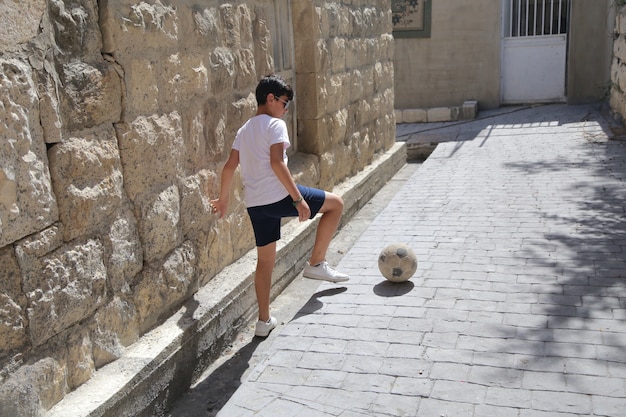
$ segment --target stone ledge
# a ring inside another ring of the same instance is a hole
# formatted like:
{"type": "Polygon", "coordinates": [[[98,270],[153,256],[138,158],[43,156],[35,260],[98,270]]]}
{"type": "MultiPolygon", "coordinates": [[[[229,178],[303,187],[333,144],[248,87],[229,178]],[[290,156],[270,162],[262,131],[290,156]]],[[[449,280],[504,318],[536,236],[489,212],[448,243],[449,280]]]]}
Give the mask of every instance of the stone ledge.
{"type": "Polygon", "coordinates": [[[440,107],[425,109],[395,109],[396,123],[422,123],[445,122],[463,120],[474,120],[478,112],[478,101],[474,100],[469,100],[464,102],[461,106],[451,107],[440,107]]]}
{"type": "MultiPolygon", "coordinates": [[[[221,353],[241,329],[248,325],[256,315],[256,302],[253,280],[257,251],[253,249],[217,275],[162,325],[148,333],[128,348],[121,358],[97,371],[90,380],[68,395],[47,413],[46,417],[112,417],[161,415],[202,373],[221,353]]],[[[405,143],[396,143],[390,150],[381,155],[355,176],[338,185],[333,191],[344,198],[345,208],[341,226],[345,225],[406,163],[407,148],[405,143]]],[[[278,244],[276,264],[272,289],[273,300],[302,270],[314,241],[319,216],[311,222],[300,223],[292,220],[283,226],[282,237],[278,244]]]]}

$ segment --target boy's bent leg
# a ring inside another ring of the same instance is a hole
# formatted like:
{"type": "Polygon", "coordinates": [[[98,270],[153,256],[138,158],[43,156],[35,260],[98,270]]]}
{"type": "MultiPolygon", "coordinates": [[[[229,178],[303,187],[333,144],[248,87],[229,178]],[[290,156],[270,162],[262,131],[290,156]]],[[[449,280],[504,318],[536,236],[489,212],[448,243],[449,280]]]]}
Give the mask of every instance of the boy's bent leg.
{"type": "Polygon", "coordinates": [[[337,230],[342,213],[344,204],[342,199],[337,195],[326,192],[326,198],[320,210],[322,215],[317,229],[315,243],[309,263],[303,273],[304,277],[335,282],[343,282],[349,279],[347,275],[334,270],[325,261],[326,254],[333,236],[337,230]]]}
{"type": "Polygon", "coordinates": [[[273,242],[264,246],[257,246],[257,265],[255,273],[255,289],[257,298],[258,310],[258,318],[260,321],[267,322],[270,318],[270,296],[272,275],[276,257],[276,242],[273,242]]]}
{"type": "Polygon", "coordinates": [[[316,265],[325,260],[327,251],[333,236],[337,230],[341,217],[343,211],[344,203],[341,197],[332,193],[326,192],[326,198],[320,210],[322,214],[316,233],[315,244],[309,262],[310,265],[316,265]]]}

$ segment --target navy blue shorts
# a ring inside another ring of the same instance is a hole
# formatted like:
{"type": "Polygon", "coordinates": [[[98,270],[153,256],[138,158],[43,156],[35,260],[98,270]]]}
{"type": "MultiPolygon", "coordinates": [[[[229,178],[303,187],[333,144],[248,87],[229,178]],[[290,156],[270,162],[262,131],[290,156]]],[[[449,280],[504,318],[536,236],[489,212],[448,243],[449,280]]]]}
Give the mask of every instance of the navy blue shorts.
{"type": "MultiPolygon", "coordinates": [[[[267,205],[251,207],[247,208],[252,224],[255,236],[256,246],[264,246],[280,239],[281,235],[281,219],[287,217],[298,217],[297,209],[293,205],[292,197],[288,196],[281,201],[267,205]]],[[[311,219],[319,212],[325,200],[325,192],[319,189],[298,185],[298,189],[310,208],[311,212],[311,219]]]]}

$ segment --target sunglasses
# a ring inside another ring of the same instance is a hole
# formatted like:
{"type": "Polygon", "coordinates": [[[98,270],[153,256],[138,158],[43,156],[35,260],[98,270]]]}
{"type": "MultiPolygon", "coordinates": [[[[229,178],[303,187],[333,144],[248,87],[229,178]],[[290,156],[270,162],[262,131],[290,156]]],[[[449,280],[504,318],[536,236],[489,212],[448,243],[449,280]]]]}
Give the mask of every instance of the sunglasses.
{"type": "Polygon", "coordinates": [[[282,103],[285,110],[287,110],[289,107],[290,102],[288,101],[286,101],[275,95],[275,98],[282,103]]]}

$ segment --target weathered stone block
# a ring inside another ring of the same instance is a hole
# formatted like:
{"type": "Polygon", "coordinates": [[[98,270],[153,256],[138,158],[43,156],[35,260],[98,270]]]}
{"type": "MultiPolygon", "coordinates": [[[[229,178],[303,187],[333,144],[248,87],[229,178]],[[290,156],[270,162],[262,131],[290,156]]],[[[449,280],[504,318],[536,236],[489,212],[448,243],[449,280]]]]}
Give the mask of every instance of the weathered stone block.
{"type": "Polygon", "coordinates": [[[28,302],[29,335],[34,346],[38,346],[44,343],[51,337],[72,325],[86,318],[96,310],[106,299],[106,271],[103,260],[104,250],[101,243],[95,240],[89,240],[84,243],[61,247],[56,251],[40,259],[27,260],[32,263],[38,263],[40,274],[30,274],[24,277],[23,286],[28,302]]]}
{"type": "Polygon", "coordinates": [[[450,108],[446,107],[438,107],[432,108],[427,109],[427,116],[428,122],[440,122],[449,121],[453,120],[450,108]]]}
{"type": "Polygon", "coordinates": [[[119,54],[130,57],[145,54],[147,49],[160,50],[167,48],[174,48],[178,40],[178,20],[176,8],[170,5],[165,5],[159,1],[153,3],[139,2],[132,0],[108,0],[100,3],[100,28],[102,32],[103,46],[102,52],[112,54],[117,58],[119,54]]]}
{"type": "MultiPolygon", "coordinates": [[[[320,105],[323,103],[327,96],[324,78],[312,73],[298,73],[296,83],[298,86],[298,116],[300,120],[305,119],[318,119],[322,117],[325,109],[320,105]]],[[[300,133],[300,128],[297,129],[300,133]]]]}
{"type": "Polygon", "coordinates": [[[156,269],[148,268],[144,269],[143,278],[137,285],[134,292],[134,300],[142,333],[154,325],[162,314],[183,301],[190,288],[195,289],[197,285],[195,273],[195,267],[197,260],[196,250],[190,242],[186,241],[169,254],[160,268],[156,269]],[[156,304],[159,308],[154,308],[156,304]]]}
{"type": "Polygon", "coordinates": [[[626,61],[626,37],[624,36],[620,36],[614,40],[613,50],[614,52],[614,57],[619,58],[622,62],[626,61]]]}
{"type": "Polygon", "coordinates": [[[232,91],[234,83],[235,71],[235,57],[232,50],[222,47],[218,47],[211,52],[209,60],[212,76],[212,85],[211,89],[214,93],[219,94],[232,91]]]}
{"type": "Polygon", "coordinates": [[[125,81],[125,96],[126,104],[124,112],[125,121],[131,120],[141,115],[152,114],[157,112],[159,104],[159,95],[160,85],[157,81],[156,74],[157,70],[153,64],[149,59],[138,58],[129,61],[125,67],[124,75],[125,81]]]}
{"type": "Polygon", "coordinates": [[[50,171],[58,202],[60,219],[64,226],[65,241],[95,232],[112,220],[113,215],[121,205],[123,196],[123,182],[120,158],[117,145],[117,141],[112,128],[95,133],[70,139],[51,148],[49,153],[50,161],[50,171]]]}
{"type": "Polygon", "coordinates": [[[114,297],[111,301],[98,310],[94,316],[93,320],[91,337],[93,348],[93,361],[96,369],[101,367],[121,357],[124,352],[124,347],[128,346],[137,341],[139,334],[139,328],[137,320],[137,312],[134,305],[128,300],[118,297],[114,297]]]}
{"type": "Polygon", "coordinates": [[[173,112],[168,114],[138,117],[129,123],[120,123],[115,126],[118,138],[120,155],[124,174],[124,188],[128,194],[129,198],[133,201],[143,194],[150,194],[157,195],[165,188],[177,182],[177,179],[185,176],[183,171],[185,151],[182,128],[182,118],[178,112],[173,112]]]}
{"type": "Polygon", "coordinates": [[[9,353],[25,346],[27,342],[25,313],[26,299],[21,289],[21,275],[17,259],[14,253],[12,245],[0,249],[0,296],[0,359],[0,363],[7,357],[9,353]]]}
{"type": "Polygon", "coordinates": [[[55,46],[61,52],[61,56],[64,61],[83,57],[92,58],[100,55],[102,48],[101,33],[98,24],[99,19],[97,2],[86,0],[73,1],[69,0],[58,0],[48,2],[51,25],[54,30],[55,40],[55,46]]]}
{"type": "Polygon", "coordinates": [[[0,59],[0,107],[4,116],[0,122],[0,247],[6,245],[52,224],[58,216],[55,198],[52,192],[45,146],[39,117],[37,91],[34,83],[30,66],[21,61],[0,59]]]}
{"type": "Polygon", "coordinates": [[[40,417],[63,397],[66,391],[65,370],[58,362],[51,358],[44,358],[32,364],[26,365],[20,368],[0,385],[0,416],[40,417]]]}
{"type": "Polygon", "coordinates": [[[66,371],[66,380],[69,390],[73,390],[91,378],[95,370],[95,367],[92,356],[93,346],[88,333],[85,329],[81,331],[71,332],[68,336],[66,346],[67,346],[66,371]]]}
{"type": "Polygon", "coordinates": [[[274,62],[270,30],[269,30],[267,17],[264,8],[258,7],[254,9],[256,17],[253,23],[254,58],[255,58],[256,73],[260,76],[272,73],[274,68],[274,62]]]}
{"type": "Polygon", "coordinates": [[[163,258],[179,244],[181,240],[180,221],[180,199],[179,188],[175,185],[170,185],[158,193],[150,193],[142,194],[141,197],[135,200],[135,206],[139,211],[139,233],[143,247],[144,252],[143,257],[146,262],[156,262],[163,258]]]}
{"type": "Polygon", "coordinates": [[[211,226],[216,219],[211,210],[210,201],[211,195],[215,199],[219,194],[219,179],[214,171],[203,170],[197,174],[186,178],[182,183],[181,196],[181,215],[182,231],[185,236],[191,236],[209,231],[211,226]]]}
{"type": "Polygon", "coordinates": [[[104,61],[93,66],[82,61],[74,61],[63,66],[63,71],[61,75],[63,85],[62,104],[63,125],[70,130],[80,130],[97,126],[106,123],[113,123],[119,121],[121,117],[121,80],[113,66],[104,61]]]}
{"type": "Polygon", "coordinates": [[[428,121],[427,110],[425,109],[405,109],[401,111],[402,115],[400,120],[404,123],[424,123],[428,121]]]}
{"type": "Polygon", "coordinates": [[[39,30],[39,25],[49,2],[45,0],[7,0],[0,2],[0,21],[4,23],[0,25],[0,51],[6,51],[14,48],[18,45],[26,43],[37,35],[39,30]]]}
{"type": "Polygon", "coordinates": [[[140,272],[143,266],[143,253],[138,231],[136,221],[130,209],[118,210],[118,216],[111,224],[108,234],[105,235],[103,240],[106,248],[106,264],[109,284],[114,294],[125,294],[131,292],[130,286],[133,282],[133,278],[140,272]]]}
{"type": "Polygon", "coordinates": [[[334,38],[329,40],[330,59],[331,65],[331,71],[334,73],[343,73],[346,68],[346,43],[345,39],[341,38],[334,38]]]}

